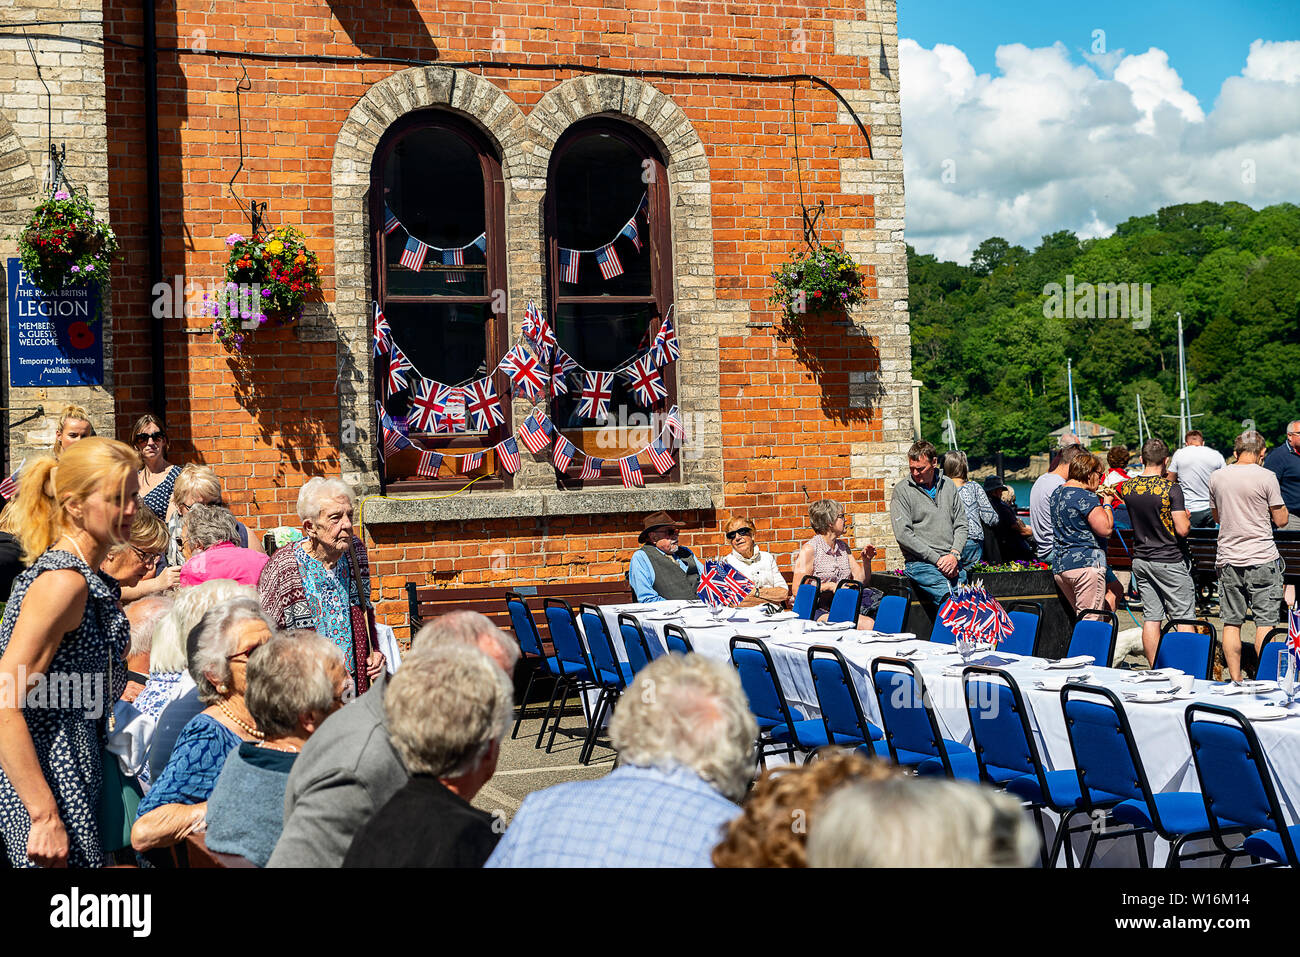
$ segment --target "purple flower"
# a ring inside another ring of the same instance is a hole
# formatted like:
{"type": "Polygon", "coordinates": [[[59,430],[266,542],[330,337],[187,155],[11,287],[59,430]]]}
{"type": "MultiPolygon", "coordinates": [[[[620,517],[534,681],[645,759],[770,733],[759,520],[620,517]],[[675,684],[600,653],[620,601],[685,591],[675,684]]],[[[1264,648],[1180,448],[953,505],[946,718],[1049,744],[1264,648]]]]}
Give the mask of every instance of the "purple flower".
{"type": "Polygon", "coordinates": [[[229,247],[233,247],[236,243],[244,241],[244,237],[237,233],[232,233],[226,237],[225,243],[229,247]]]}
{"type": "Polygon", "coordinates": [[[74,265],[70,268],[73,273],[77,273],[80,272],[80,268],[78,265],[74,265]]]}
{"type": "Polygon", "coordinates": [[[238,292],[238,285],[233,282],[228,282],[226,287],[228,291],[233,292],[238,292]]]}
{"type": "Polygon", "coordinates": [[[258,313],[258,319],[260,323],[265,323],[268,319],[267,315],[263,313],[258,313]]]}
{"type": "Polygon", "coordinates": [[[66,200],[70,199],[70,194],[65,190],[58,190],[54,195],[54,199],[59,200],[66,200]]]}
{"type": "Polygon", "coordinates": [[[270,289],[263,288],[260,295],[264,298],[269,298],[272,294],[270,289]]]}
{"type": "Polygon", "coordinates": [[[251,318],[251,314],[246,311],[240,313],[240,318],[243,320],[247,320],[251,318]]]}
{"type": "Polygon", "coordinates": [[[847,292],[843,291],[840,294],[840,298],[843,299],[847,299],[848,297],[847,292]]]}

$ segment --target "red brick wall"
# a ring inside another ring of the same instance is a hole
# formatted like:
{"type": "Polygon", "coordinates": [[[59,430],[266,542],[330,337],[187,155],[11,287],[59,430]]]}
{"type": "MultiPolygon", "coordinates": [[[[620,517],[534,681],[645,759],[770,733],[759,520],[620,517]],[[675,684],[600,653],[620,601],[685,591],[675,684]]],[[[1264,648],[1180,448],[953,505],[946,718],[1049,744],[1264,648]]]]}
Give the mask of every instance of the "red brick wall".
{"type": "MultiPolygon", "coordinates": [[[[833,55],[831,19],[861,19],[861,0],[778,4],[649,0],[552,4],[451,0],[363,4],[327,3],[240,2],[233,13],[210,13],[211,3],[184,0],[158,6],[159,45],[299,54],[376,55],[434,58],[443,66],[476,59],[576,60],[613,68],[819,74],[844,91],[869,87],[867,60],[833,55]],[[492,54],[493,28],[504,30],[505,51],[492,54]],[[792,48],[799,28],[807,31],[805,53],[792,48]]],[[[142,43],[138,4],[105,4],[112,217],[125,253],[113,278],[120,438],[149,406],[151,363],[164,363],[172,461],[205,461],[222,475],[233,510],[255,528],[296,523],[292,503],[305,477],[339,472],[335,345],[301,341],[292,330],[256,334],[242,359],[234,359],[209,336],[181,332],[204,321],[168,319],[162,356],[150,355],[142,69],[138,52],[110,42],[142,43]]],[[[855,513],[883,509],[880,483],[849,479],[849,443],[879,439],[879,418],[849,407],[848,372],[877,368],[871,342],[816,323],[808,344],[820,368],[814,373],[766,328],[720,341],[726,509],[689,516],[683,543],[709,555],[723,550],[718,527],[734,512],[748,513],[789,574],[793,550],[807,535],[805,500],[833,495],[855,513]]],[[[749,303],[753,322],[772,321],[769,272],[801,239],[789,85],[647,78],[684,108],[705,146],[710,163],[718,297],[749,303]]],[[[249,61],[244,61],[253,90],[241,95],[245,165],[234,186],[247,199],[270,202],[269,222],[301,227],[321,259],[327,301],[333,297],[331,163],[335,136],[358,97],[401,66],[249,61]]],[[[381,617],[396,625],[402,619],[401,584],[409,578],[446,585],[621,577],[639,525],[631,515],[610,518],[491,522],[368,527],[381,617]]],[[[228,232],[249,233],[249,222],[226,188],[239,162],[234,86],[243,73],[236,59],[162,53],[159,64],[165,274],[205,284],[221,278],[228,232]]],[[[822,239],[874,225],[872,197],[840,194],[838,158],[865,155],[857,128],[837,122],[837,103],[831,93],[802,83],[797,91],[799,146],[806,202],[826,201],[822,239]]],[[[482,72],[527,111],[570,72],[528,73],[495,67],[482,72]]]]}

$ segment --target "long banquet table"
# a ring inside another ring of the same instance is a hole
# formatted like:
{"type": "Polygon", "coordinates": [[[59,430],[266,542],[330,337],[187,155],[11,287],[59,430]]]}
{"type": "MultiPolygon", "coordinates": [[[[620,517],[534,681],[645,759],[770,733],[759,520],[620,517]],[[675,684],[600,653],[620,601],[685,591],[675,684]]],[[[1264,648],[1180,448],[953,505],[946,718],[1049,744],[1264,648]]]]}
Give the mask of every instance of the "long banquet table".
{"type": "MultiPolygon", "coordinates": [[[[971,745],[971,735],[961,678],[955,673],[962,660],[955,649],[906,634],[895,635],[847,630],[822,632],[808,622],[786,618],[774,622],[758,608],[727,610],[716,620],[701,602],[602,605],[601,612],[621,659],[626,660],[617,619],[622,612],[637,618],[649,642],[663,647],[663,626],[672,623],[684,628],[696,653],[727,662],[730,658],[729,641],[735,635],[760,638],[770,650],[786,700],[807,717],[820,716],[807,658],[809,646],[826,645],[838,649],[848,661],[867,717],[879,726],[881,712],[871,687],[870,670],[872,660],[910,650],[932,701],[944,736],[971,745]]],[[[1216,683],[1196,680],[1191,698],[1157,703],[1126,702],[1124,694],[1169,684],[1132,683],[1133,672],[1093,665],[1072,670],[1044,669],[1045,660],[996,652],[999,657],[1016,659],[1001,667],[1020,685],[1041,754],[1050,771],[1074,767],[1058,691],[1037,687],[1044,678],[1087,674],[1087,683],[1115,691],[1129,720],[1153,791],[1196,791],[1198,786],[1184,722],[1185,708],[1193,701],[1234,707],[1254,702],[1216,692],[1216,683]]],[[[1285,719],[1252,722],[1264,750],[1289,824],[1298,820],[1295,801],[1300,800],[1300,712],[1300,706],[1293,706],[1285,719]]],[[[1267,697],[1279,702],[1279,693],[1267,697]]]]}

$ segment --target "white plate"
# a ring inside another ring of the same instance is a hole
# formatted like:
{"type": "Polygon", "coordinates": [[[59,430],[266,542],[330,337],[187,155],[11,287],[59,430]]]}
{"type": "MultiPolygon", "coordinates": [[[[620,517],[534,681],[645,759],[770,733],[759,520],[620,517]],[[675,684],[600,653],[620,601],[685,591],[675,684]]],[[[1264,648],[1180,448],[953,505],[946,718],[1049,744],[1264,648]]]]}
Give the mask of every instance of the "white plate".
{"type": "Polygon", "coordinates": [[[1249,705],[1235,708],[1243,717],[1250,721],[1260,721],[1275,720],[1293,716],[1293,712],[1286,708],[1279,706],[1255,705],[1249,705]]]}
{"type": "Polygon", "coordinates": [[[1160,703],[1184,700],[1195,697],[1192,692],[1177,691],[1172,693],[1168,690],[1160,690],[1151,689],[1125,693],[1125,701],[1136,703],[1160,703]]]}
{"type": "Polygon", "coordinates": [[[757,621],[763,621],[763,620],[776,622],[794,620],[799,617],[795,611],[781,611],[768,616],[764,616],[754,619],[757,621]]]}
{"type": "Polygon", "coordinates": [[[839,622],[835,623],[819,622],[810,622],[807,626],[806,631],[818,631],[833,632],[850,630],[854,629],[855,623],[851,622],[839,622]]]}
{"type": "Polygon", "coordinates": [[[1069,676],[1059,675],[1046,676],[1034,682],[1035,689],[1058,693],[1065,685],[1081,684],[1091,681],[1093,676],[1089,671],[1081,674],[1069,676]]]}
{"type": "Polygon", "coordinates": [[[1094,656],[1082,655],[1056,661],[1047,661],[1036,663],[1034,667],[1039,670],[1048,669],[1055,669],[1066,670],[1088,666],[1095,663],[1094,656]]]}
{"type": "Polygon", "coordinates": [[[722,621],[688,622],[684,622],[683,625],[687,630],[703,630],[707,629],[735,627],[733,623],[724,620],[722,621]]]}

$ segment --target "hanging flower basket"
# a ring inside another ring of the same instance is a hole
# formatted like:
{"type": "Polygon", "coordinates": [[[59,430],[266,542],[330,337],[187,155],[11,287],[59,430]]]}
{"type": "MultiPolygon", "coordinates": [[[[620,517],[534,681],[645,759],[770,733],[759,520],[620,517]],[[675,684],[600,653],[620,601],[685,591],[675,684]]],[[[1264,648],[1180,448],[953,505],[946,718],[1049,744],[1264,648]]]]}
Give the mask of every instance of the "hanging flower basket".
{"type": "Polygon", "coordinates": [[[19,241],[19,253],[22,266],[36,287],[46,294],[52,294],[66,286],[96,281],[103,285],[108,283],[110,266],[118,247],[117,239],[107,221],[96,218],[94,208],[87,197],[61,189],[37,206],[19,241]]]}
{"type": "Polygon", "coordinates": [[[822,245],[792,252],[791,258],[772,273],[776,285],[769,301],[783,310],[782,327],[786,335],[797,336],[803,334],[803,321],[808,314],[830,309],[845,310],[865,298],[860,267],[850,258],[841,245],[822,245]]]}
{"type": "Polygon", "coordinates": [[[296,321],[301,315],[306,299],[320,289],[319,264],[316,254],[309,249],[302,233],[290,226],[281,226],[268,235],[246,239],[235,232],[225,239],[231,253],[226,268],[226,285],[216,298],[205,303],[214,320],[213,332],[228,349],[240,351],[248,331],[268,323],[283,325],[296,321]]]}

